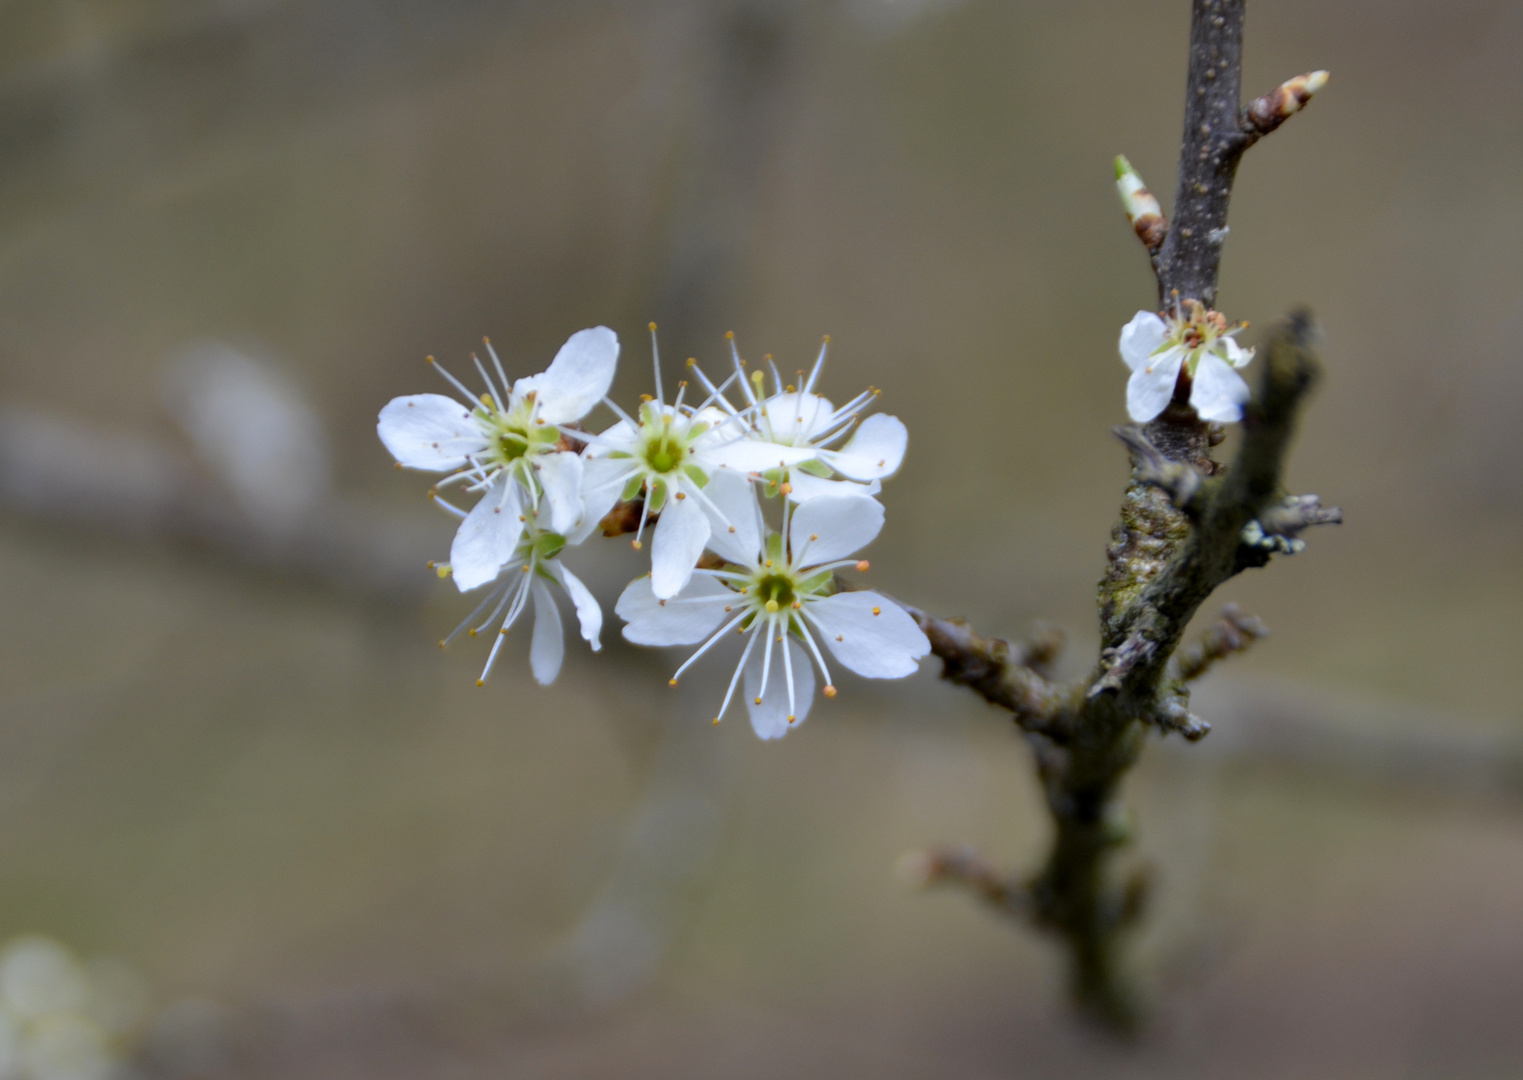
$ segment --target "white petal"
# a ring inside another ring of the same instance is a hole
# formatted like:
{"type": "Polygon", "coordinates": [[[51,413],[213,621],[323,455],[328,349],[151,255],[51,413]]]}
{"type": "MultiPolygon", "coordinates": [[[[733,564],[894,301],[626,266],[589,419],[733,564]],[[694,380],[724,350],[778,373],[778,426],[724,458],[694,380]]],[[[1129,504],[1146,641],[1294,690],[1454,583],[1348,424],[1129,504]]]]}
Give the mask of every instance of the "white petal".
{"type": "Polygon", "coordinates": [[[1172,399],[1185,353],[1184,348],[1174,347],[1154,359],[1151,364],[1134,370],[1128,382],[1127,393],[1128,412],[1132,420],[1143,424],[1161,414],[1172,399]]]}
{"type": "Polygon", "coordinates": [[[864,419],[850,440],[838,451],[822,451],[819,456],[838,472],[852,479],[865,481],[886,477],[896,472],[902,463],[907,443],[907,431],[904,424],[897,418],[886,414],[875,414],[864,419]]]}
{"type": "Polygon", "coordinates": [[[564,645],[562,621],[552,593],[544,581],[537,578],[531,585],[535,612],[535,623],[532,637],[530,659],[533,674],[539,683],[547,686],[554,682],[562,665],[564,654],[564,645]]]}
{"type": "Polygon", "coordinates": [[[1233,422],[1242,418],[1242,406],[1250,397],[1249,387],[1227,362],[1211,353],[1206,353],[1197,366],[1190,401],[1198,416],[1205,421],[1233,422]]]}
{"type": "Polygon", "coordinates": [[[544,565],[566,592],[572,601],[578,618],[581,635],[591,646],[593,652],[599,651],[602,616],[600,605],[585,584],[557,560],[552,560],[544,565]]]}
{"type": "Polygon", "coordinates": [[[869,591],[840,593],[805,604],[804,610],[835,657],[845,666],[859,675],[874,678],[896,678],[906,676],[917,670],[917,661],[929,653],[930,643],[913,619],[899,606],[878,594],[869,591]]]}
{"type": "Polygon", "coordinates": [[[1254,358],[1255,350],[1251,347],[1244,347],[1240,345],[1231,337],[1223,337],[1218,343],[1222,350],[1226,360],[1233,368],[1240,368],[1247,365],[1254,358]]]}
{"type": "Polygon", "coordinates": [[[582,514],[581,523],[566,535],[568,544],[578,545],[589,536],[618,501],[627,482],[638,471],[635,463],[629,458],[596,457],[583,460],[581,491],[582,514]]]}
{"type": "Polygon", "coordinates": [[[481,452],[487,445],[485,437],[469,410],[451,398],[435,394],[421,394],[392,399],[381,411],[377,428],[380,439],[396,460],[406,467],[433,471],[447,471],[465,465],[467,455],[481,452]]]}
{"type": "Polygon", "coordinates": [[[700,445],[698,463],[707,471],[713,472],[713,466],[746,473],[758,473],[803,462],[816,457],[817,453],[813,448],[787,446],[756,437],[753,432],[751,437],[737,438],[731,436],[723,443],[700,445]]]}
{"type": "Polygon", "coordinates": [[[469,591],[495,579],[501,567],[513,558],[524,529],[518,483],[499,480],[481,499],[462,522],[452,544],[450,557],[453,580],[462,592],[469,591]]]}
{"type": "Polygon", "coordinates": [[[616,334],[608,328],[600,326],[578,331],[564,344],[547,370],[536,378],[540,417],[552,424],[568,423],[584,416],[607,394],[614,377],[620,346],[616,334]]]}
{"type": "Polygon", "coordinates": [[[1154,312],[1140,311],[1122,329],[1119,342],[1121,358],[1134,371],[1146,366],[1153,355],[1169,336],[1167,325],[1161,317],[1154,312]]]}
{"type": "Polygon", "coordinates": [[[845,479],[830,479],[814,476],[799,469],[792,469],[787,479],[792,489],[788,498],[795,503],[800,503],[823,496],[846,495],[877,495],[881,490],[881,484],[877,479],[865,484],[845,479]]]}
{"type": "Polygon", "coordinates": [[[710,576],[694,576],[680,593],[663,604],[651,591],[651,579],[648,575],[635,580],[624,590],[616,604],[615,613],[627,623],[622,632],[625,638],[635,644],[655,646],[697,644],[715,631],[726,616],[725,606],[732,606],[737,595],[710,576]]]}
{"type": "Polygon", "coordinates": [[[789,445],[798,445],[808,442],[815,434],[823,429],[834,413],[834,406],[829,400],[815,394],[794,392],[776,395],[760,403],[766,418],[759,423],[765,433],[770,427],[771,438],[778,442],[789,445]]]}
{"type": "Polygon", "coordinates": [[[793,511],[790,529],[790,547],[796,567],[813,566],[850,556],[875,539],[883,526],[884,510],[877,501],[865,495],[844,494],[820,497],[801,504],[793,511]]]}
{"type": "Polygon", "coordinates": [[[712,532],[708,517],[693,498],[677,498],[674,492],[663,507],[652,544],[652,590],[658,598],[672,598],[687,584],[712,532]]]}
{"type": "Polygon", "coordinates": [[[578,454],[568,451],[559,451],[538,456],[535,461],[536,474],[542,487],[549,511],[547,526],[550,531],[565,536],[582,520],[583,508],[581,491],[583,476],[583,462],[578,454]]]}
{"type": "Polygon", "coordinates": [[[740,474],[716,470],[701,493],[723,516],[723,521],[710,513],[712,532],[707,544],[711,549],[731,562],[750,567],[757,563],[761,550],[758,499],[753,483],[740,474]]]}
{"type": "MultiPolygon", "coordinates": [[[[746,703],[754,731],[763,740],[779,738],[806,719],[813,701],[815,680],[810,660],[802,647],[789,635],[780,645],[774,639],[770,669],[765,694],[761,693],[762,676],[766,646],[766,642],[757,642],[747,661],[743,680],[746,703]],[[792,710],[788,691],[787,672],[782,654],[784,647],[788,650],[793,678],[792,710]],[[790,714],[795,718],[792,724],[787,721],[790,714]],[[761,697],[761,705],[756,704],[757,697],[761,697]]],[[[767,632],[764,624],[752,632],[767,632]]]]}

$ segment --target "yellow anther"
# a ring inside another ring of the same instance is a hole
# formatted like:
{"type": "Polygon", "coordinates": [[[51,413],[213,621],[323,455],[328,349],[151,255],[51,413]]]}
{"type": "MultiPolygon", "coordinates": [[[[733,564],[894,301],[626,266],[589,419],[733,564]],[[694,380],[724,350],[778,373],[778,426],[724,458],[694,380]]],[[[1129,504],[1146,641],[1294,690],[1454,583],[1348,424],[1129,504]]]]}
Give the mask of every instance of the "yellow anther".
{"type": "Polygon", "coordinates": [[[484,679],[479,678],[476,682],[477,687],[481,687],[484,686],[484,679]]]}
{"type": "Polygon", "coordinates": [[[733,340],[735,336],[734,331],[727,331],[725,336],[727,340],[733,340]]]}
{"type": "Polygon", "coordinates": [[[474,637],[477,636],[477,632],[474,628],[468,631],[468,636],[474,637]]]}
{"type": "Polygon", "coordinates": [[[802,605],[800,600],[794,600],[791,606],[795,610],[800,610],[802,605]]]}
{"type": "Polygon", "coordinates": [[[696,366],[696,362],[695,358],[689,357],[686,361],[686,367],[692,368],[696,366]]]}
{"type": "Polygon", "coordinates": [[[720,717],[715,717],[712,721],[712,725],[716,726],[720,724],[720,717]]]}
{"type": "Polygon", "coordinates": [[[654,400],[653,396],[649,394],[641,394],[640,396],[641,402],[648,403],[654,400]]]}
{"type": "Polygon", "coordinates": [[[669,687],[677,687],[678,683],[677,679],[673,678],[669,680],[669,687]]]}
{"type": "Polygon", "coordinates": [[[785,496],[791,494],[793,488],[791,484],[787,482],[783,482],[779,488],[781,494],[785,496]]]}
{"type": "Polygon", "coordinates": [[[632,545],[633,549],[638,550],[642,549],[642,544],[640,540],[637,539],[632,541],[632,545]]]}
{"type": "Polygon", "coordinates": [[[657,329],[657,324],[653,321],[648,324],[649,331],[654,333],[657,329]]]}
{"type": "Polygon", "coordinates": [[[826,685],[823,689],[824,696],[828,698],[834,698],[837,694],[837,689],[832,685],[826,685]]]}
{"type": "Polygon", "coordinates": [[[860,572],[867,572],[870,568],[870,564],[868,560],[860,560],[855,564],[855,569],[860,572]]]}
{"type": "Polygon", "coordinates": [[[819,540],[818,534],[811,534],[809,538],[811,542],[819,540]]]}
{"type": "Polygon", "coordinates": [[[753,702],[757,705],[762,705],[762,698],[756,697],[753,702]]]}
{"type": "Polygon", "coordinates": [[[872,610],[872,615],[877,616],[881,614],[881,608],[876,606],[872,610]]]}
{"type": "Polygon", "coordinates": [[[795,722],[796,716],[790,715],[787,719],[788,724],[792,724],[795,722]]]}
{"type": "Polygon", "coordinates": [[[831,335],[827,334],[823,336],[823,342],[827,344],[831,342],[831,335]]]}

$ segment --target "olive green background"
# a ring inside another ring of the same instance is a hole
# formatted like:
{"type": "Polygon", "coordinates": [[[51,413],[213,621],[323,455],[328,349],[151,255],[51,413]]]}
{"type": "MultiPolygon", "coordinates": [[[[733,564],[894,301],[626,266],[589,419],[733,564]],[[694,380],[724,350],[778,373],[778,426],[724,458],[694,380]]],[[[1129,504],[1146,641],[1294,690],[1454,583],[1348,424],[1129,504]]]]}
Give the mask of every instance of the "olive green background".
{"type": "MultiPolygon", "coordinates": [[[[312,397],[334,451],[337,502],[419,530],[418,589],[383,592],[12,508],[0,518],[0,924],[136,963],[166,1000],[207,997],[224,1009],[227,1076],[1510,1077],[1523,1068],[1523,790],[1517,770],[1519,600],[1523,600],[1523,8],[1500,0],[1252,5],[1245,91],[1318,67],[1332,70],[1324,94],[1243,160],[1220,302],[1248,339],[1293,304],[1310,303],[1323,326],[1326,375],[1287,473],[1295,489],[1343,505],[1348,523],[1223,589],[1274,636],[1213,673],[1196,697],[1217,731],[1198,747],[1161,744],[1129,789],[1158,888],[1137,956],[1159,990],[1154,1031],[1123,1049],[1074,1027],[1063,1010],[1058,956],[1043,939],[977,909],[968,897],[908,893],[893,881],[901,851],[943,840],[1033,866],[1045,841],[1027,751],[1005,721],[929,665],[905,684],[847,683],[780,745],[735,722],[710,729],[723,664],[674,693],[664,685],[674,658],[618,643],[609,613],[602,656],[570,641],[557,685],[541,689],[527,671],[527,633],[508,640],[498,670],[474,687],[485,646],[434,644],[470,607],[420,559],[444,554],[451,528],[373,434],[390,396],[442,388],[421,358],[431,352],[458,372],[489,334],[514,374],[538,370],[574,329],[613,326],[625,345],[616,395],[649,390],[647,320],[659,319],[669,372],[691,355],[718,366],[732,328],[748,356],[811,361],[832,335],[825,391],[842,401],[870,383],[911,430],[904,470],[884,492],[889,524],[870,553],[878,587],[990,633],[1016,636],[1043,617],[1070,631],[1066,671],[1092,662],[1095,589],[1126,458],[1107,430],[1125,419],[1119,328],[1157,301],[1110,183],[1123,151],[1162,196],[1172,191],[1189,6],[1185,3],[8,0],[0,4],[0,402],[111,432],[175,441],[160,389],[166,359],[192,341],[239,342],[276,362],[312,397]]],[[[640,563],[622,544],[567,557],[608,599],[640,563]]]]}

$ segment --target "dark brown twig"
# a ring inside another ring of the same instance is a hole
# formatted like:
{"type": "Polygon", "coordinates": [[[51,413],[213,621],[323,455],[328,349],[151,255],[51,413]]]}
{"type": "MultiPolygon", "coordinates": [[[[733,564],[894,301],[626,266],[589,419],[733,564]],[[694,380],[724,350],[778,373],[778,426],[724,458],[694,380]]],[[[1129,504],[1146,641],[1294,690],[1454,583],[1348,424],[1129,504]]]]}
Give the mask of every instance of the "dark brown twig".
{"type": "MultiPolygon", "coordinates": [[[[1056,831],[1048,861],[1028,888],[1035,921],[1063,937],[1070,953],[1074,995],[1083,1012],[1116,1030],[1130,1029],[1140,1015],[1121,952],[1122,936],[1146,903],[1145,874],[1118,881],[1110,858],[1129,838],[1118,785],[1137,758],[1149,727],[1199,740],[1211,727],[1189,712],[1187,682],[1264,633],[1257,622],[1230,609],[1202,643],[1183,651],[1170,671],[1185,627],[1214,589],[1244,568],[1264,565],[1275,552],[1298,550],[1297,532],[1312,524],[1341,521],[1341,513],[1309,497],[1283,497],[1281,470],[1299,411],[1318,375],[1309,315],[1297,312],[1274,331],[1265,345],[1259,385],[1243,416],[1243,441],[1230,471],[1209,456],[1221,433],[1198,418],[1182,393],[1148,425],[1115,430],[1132,454],[1133,470],[1099,590],[1102,642],[1099,662],[1086,680],[1057,685],[1028,667],[1028,656],[997,639],[984,639],[964,623],[912,611],[943,663],[944,674],[1012,712],[1031,739],[1056,831]]],[[[1118,187],[1129,217],[1152,256],[1162,297],[1213,305],[1232,183],[1242,151],[1303,105],[1326,75],[1302,76],[1242,110],[1239,99],[1244,0],[1193,0],[1189,72],[1178,192],[1170,223],[1124,158],[1116,160],[1118,187]]],[[[934,871],[1002,900],[1010,886],[979,860],[939,858],[934,871]]]]}
{"type": "Polygon", "coordinates": [[[1176,676],[1182,681],[1191,681],[1200,677],[1216,662],[1234,653],[1244,651],[1257,640],[1267,635],[1268,631],[1256,617],[1241,612],[1236,605],[1229,604],[1224,607],[1218,621],[1209,628],[1200,641],[1181,648],[1175,655],[1176,676]]]}

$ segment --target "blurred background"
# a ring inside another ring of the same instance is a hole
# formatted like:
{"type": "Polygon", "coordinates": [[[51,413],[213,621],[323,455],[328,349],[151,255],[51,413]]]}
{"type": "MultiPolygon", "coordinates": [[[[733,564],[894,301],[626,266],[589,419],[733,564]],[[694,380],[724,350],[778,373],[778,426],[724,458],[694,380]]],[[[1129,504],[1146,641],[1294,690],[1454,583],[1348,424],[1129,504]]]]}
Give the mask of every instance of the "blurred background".
{"type": "MultiPolygon", "coordinates": [[[[905,849],[967,841],[1008,867],[1035,867],[1047,837],[1027,750],[1005,717],[925,671],[901,684],[849,682],[781,744],[761,744],[743,721],[709,726],[723,665],[668,691],[673,657],[623,647],[610,609],[599,658],[574,641],[556,686],[534,685],[521,629],[480,690],[481,641],[434,647],[472,605],[424,567],[447,552],[453,524],[425,500],[426,476],[398,473],[374,434],[376,412],[392,395],[443,390],[424,355],[462,372],[486,334],[515,375],[540,370],[570,331],[604,322],[624,340],[617,398],[650,388],[645,322],[659,320],[669,372],[687,355],[719,366],[730,329],[746,354],[801,368],[832,334],[824,391],[840,401],[873,383],[912,434],[871,572],[887,592],[1010,638],[1044,618],[1070,631],[1065,674],[1086,670],[1097,642],[1093,598],[1127,465],[1108,429],[1125,418],[1118,328],[1155,299],[1151,272],[1115,201],[1110,160],[1124,151],[1167,204],[1177,151],[1188,17],[1185,1],[786,0],[0,0],[0,939],[25,935],[21,976],[88,997],[62,948],[132,970],[146,1002],[103,1056],[34,1075],[182,1077],[1510,1077],[1523,1067],[1523,710],[1513,684],[1523,587],[1523,6],[1503,0],[1254,3],[1246,37],[1245,94],[1321,66],[1330,87],[1242,163],[1223,268],[1222,309],[1259,327],[1304,301],[1323,323],[1327,372],[1287,474],[1293,488],[1344,506],[1348,523],[1218,593],[1265,619],[1274,636],[1211,673],[1194,704],[1216,729],[1201,745],[1158,741],[1128,789],[1158,888],[1136,955],[1158,997],[1156,1022],[1139,1045],[1119,1047],[1072,1024],[1052,944],[952,893],[906,893],[890,870],[905,849]]],[[[567,558],[608,603],[641,564],[623,543],[567,558]]]]}

